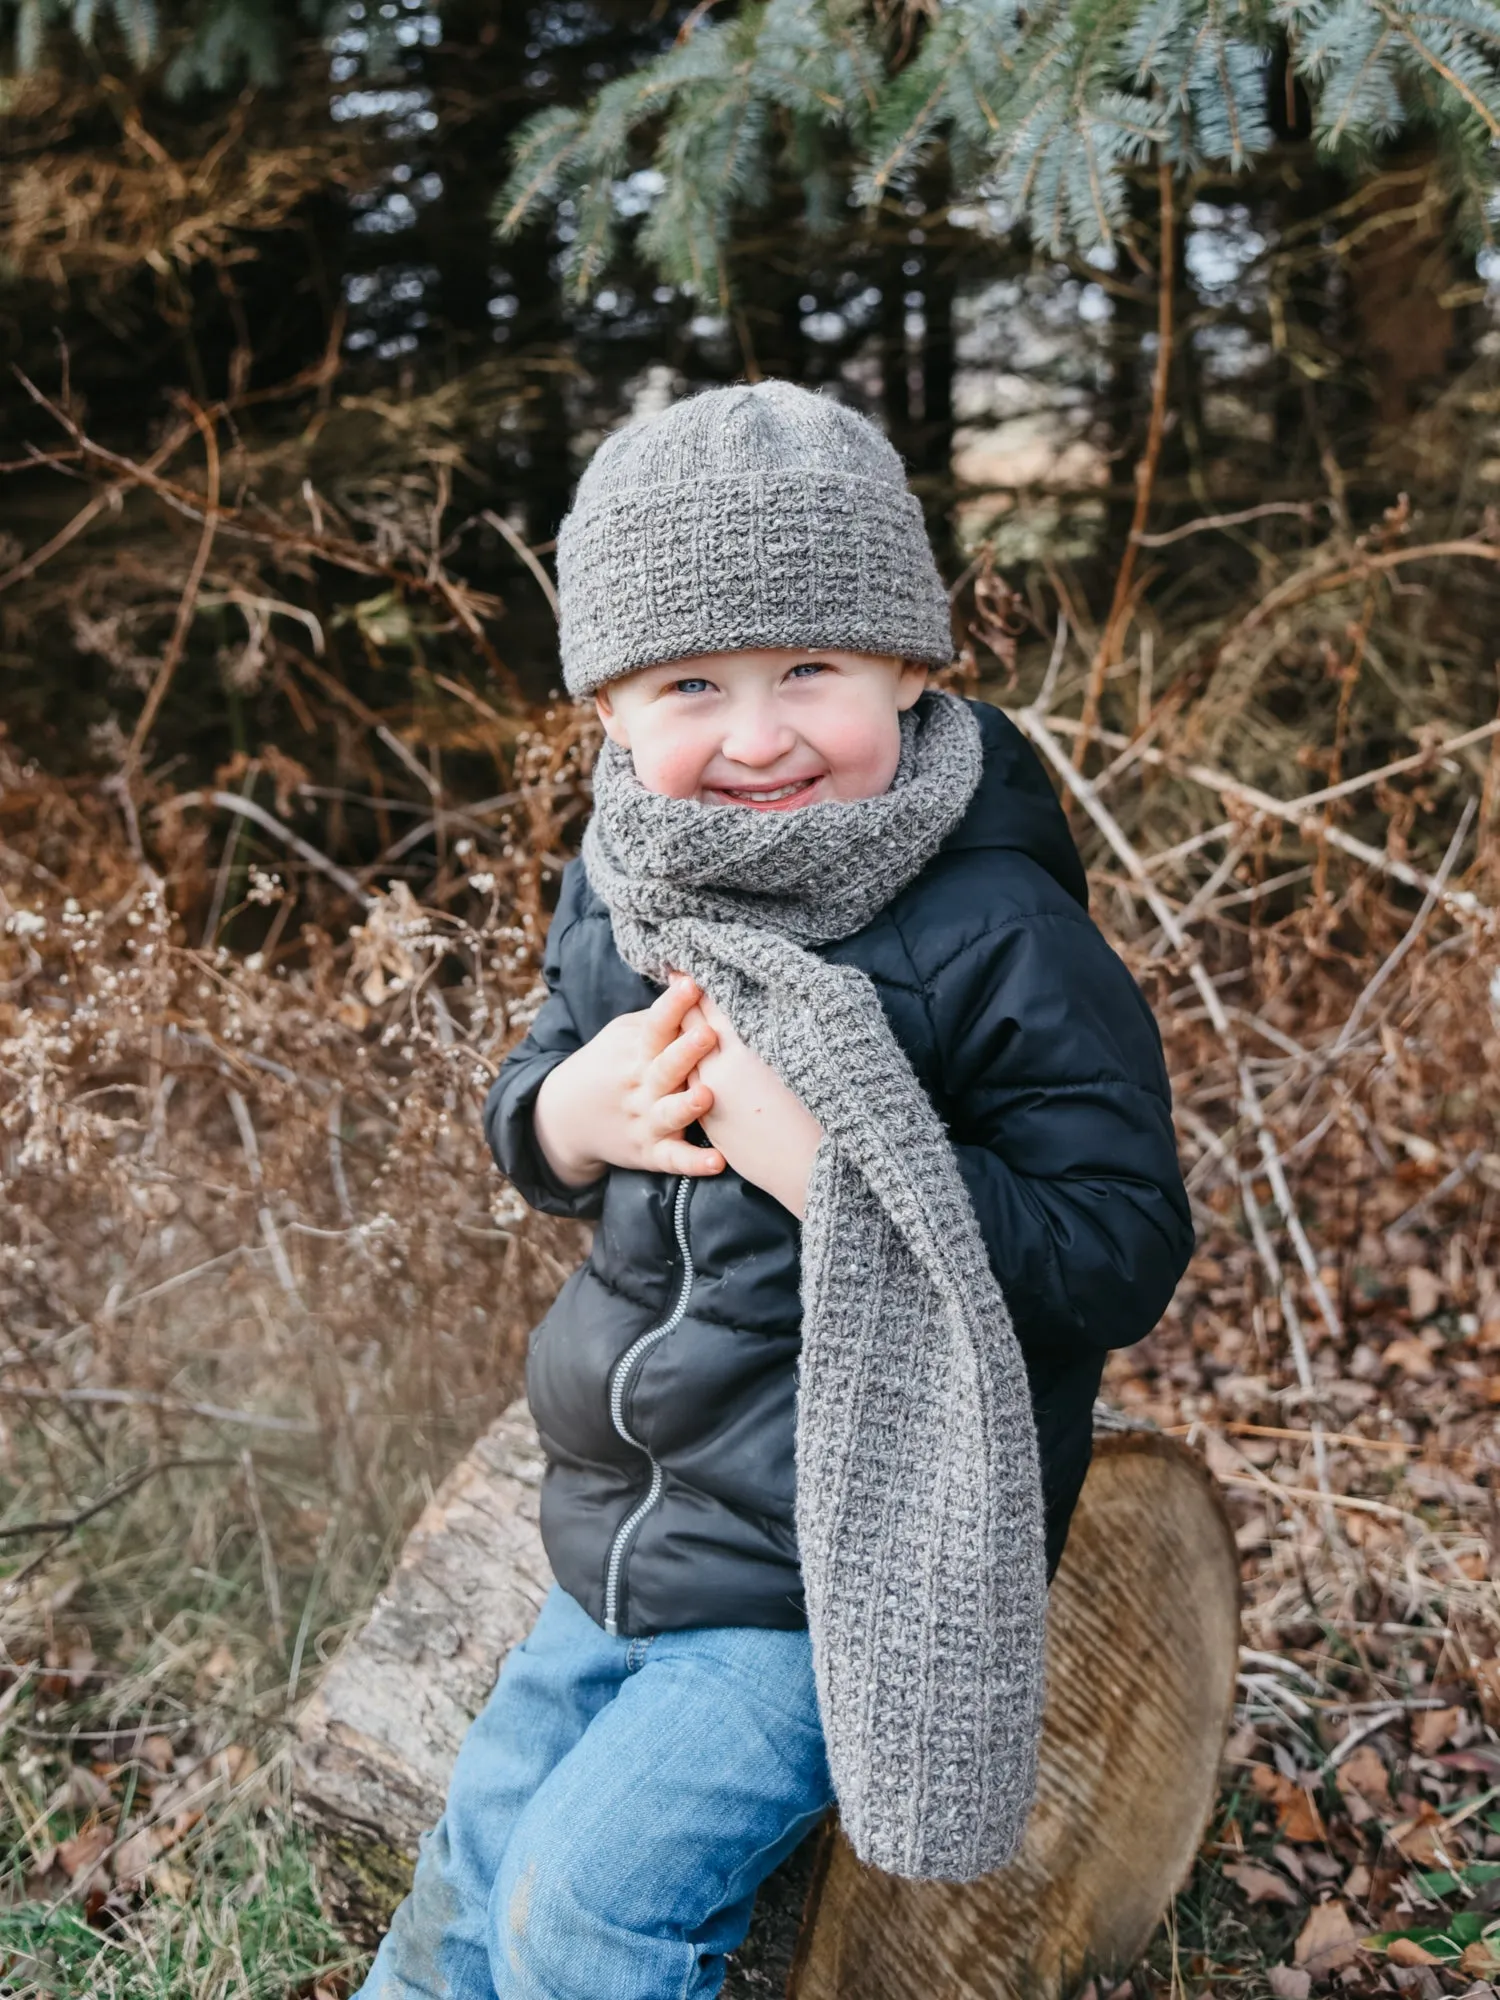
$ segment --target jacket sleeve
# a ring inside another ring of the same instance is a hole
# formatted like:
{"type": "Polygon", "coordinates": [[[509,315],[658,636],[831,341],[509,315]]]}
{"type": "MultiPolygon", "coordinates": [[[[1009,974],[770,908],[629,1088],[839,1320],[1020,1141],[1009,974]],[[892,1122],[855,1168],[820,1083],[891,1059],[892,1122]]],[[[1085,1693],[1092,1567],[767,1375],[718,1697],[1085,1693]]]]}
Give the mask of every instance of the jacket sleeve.
{"type": "Polygon", "coordinates": [[[1016,918],[974,940],[926,984],[939,1050],[943,1051],[950,1136],[1023,1349],[1032,1363],[1064,1363],[1142,1338],[1159,1320],[1190,1257],[1194,1236],[1175,1146],[1168,1085],[1156,1022],[1129,972],[1086,916],[1053,912],[1016,918]]]}
{"type": "Polygon", "coordinates": [[[542,973],[548,994],[525,1037],[507,1054],[486,1099],[483,1117],[485,1134],[497,1164],[530,1206],[546,1213],[577,1219],[593,1219],[600,1212],[607,1175],[581,1188],[570,1187],[554,1175],[534,1138],[533,1115],[536,1098],[547,1075],[584,1043],[568,998],[570,961],[575,960],[583,885],[581,863],[574,861],[565,870],[558,905],[548,934],[542,973]]]}

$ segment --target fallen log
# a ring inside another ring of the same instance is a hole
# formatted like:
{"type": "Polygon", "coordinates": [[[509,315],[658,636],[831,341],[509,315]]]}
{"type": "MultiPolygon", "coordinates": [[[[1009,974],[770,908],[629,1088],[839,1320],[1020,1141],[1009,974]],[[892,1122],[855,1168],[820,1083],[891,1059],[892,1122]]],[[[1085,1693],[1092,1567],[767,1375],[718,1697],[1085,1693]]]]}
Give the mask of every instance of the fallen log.
{"type": "MultiPolygon", "coordinates": [[[[1212,1805],[1232,1704],[1238,1640],[1238,1561],[1227,1519],[1207,1469],[1185,1446],[1148,1432],[1102,1433],[1049,1606],[1047,1705],[1037,1800],[1020,1853],[1010,1867],[969,1886],[905,1881],[862,1868],[831,1819],[764,1885],[749,1938],[730,1966],[725,2000],[1044,2000],[1084,1973],[1134,1962],[1189,1869],[1212,1805]]],[[[353,1941],[373,1944],[408,1883],[419,1836],[438,1817],[453,1756],[511,1646],[524,1636],[551,1581],[536,1522],[542,1464],[526,1406],[518,1401],[477,1444],[424,1512],[367,1624],[346,1642],[298,1719],[294,1757],[296,1808],[311,1829],[324,1905],[353,1941]]]]}

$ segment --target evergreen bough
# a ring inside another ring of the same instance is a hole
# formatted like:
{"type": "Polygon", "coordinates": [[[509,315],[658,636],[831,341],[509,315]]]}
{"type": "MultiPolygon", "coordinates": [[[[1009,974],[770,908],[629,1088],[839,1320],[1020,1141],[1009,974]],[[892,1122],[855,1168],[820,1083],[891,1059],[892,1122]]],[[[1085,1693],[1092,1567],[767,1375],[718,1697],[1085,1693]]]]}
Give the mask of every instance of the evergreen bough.
{"type": "Polygon", "coordinates": [[[936,0],[913,38],[866,0],[750,0],[731,18],[696,19],[667,53],[601,90],[586,109],[551,108],[522,128],[494,215],[503,237],[544,211],[565,214],[565,262],[574,288],[589,292],[617,252],[628,216],[648,197],[637,246],[667,278],[722,309],[730,300],[729,251],[736,229],[763,204],[778,171],[801,182],[812,231],[913,188],[926,162],[946,147],[954,196],[998,203],[1051,253],[1113,246],[1126,219],[1127,171],[1161,149],[1176,168],[1241,170],[1274,143],[1267,101],[1278,56],[1308,95],[1318,150],[1357,172],[1403,133],[1432,142],[1469,235],[1488,239],[1495,214],[1500,113],[1500,7],[1487,0],[1016,0],[936,0]]]}
{"type": "MultiPolygon", "coordinates": [[[[790,175],[803,189],[808,227],[825,232],[851,211],[910,191],[928,160],[945,147],[955,196],[1000,203],[1049,252],[1112,246],[1125,220],[1127,171],[1160,148],[1177,168],[1242,169],[1273,143],[1267,100],[1278,58],[1308,95],[1318,149],[1358,171],[1403,133],[1431,141],[1469,236],[1488,238],[1499,211],[1500,5],[1490,0],[903,0],[728,0],[716,12],[696,7],[674,45],[579,108],[548,108],[522,129],[495,213],[502,236],[541,213],[566,212],[565,262],[574,289],[586,295],[618,252],[623,226],[643,209],[638,246],[669,280],[720,307],[730,300],[728,251],[738,225],[765,205],[775,176],[790,175]]],[[[141,69],[161,64],[173,93],[274,81],[287,40],[300,29],[329,32],[346,14],[339,0],[3,0],[0,19],[20,71],[37,68],[59,35],[90,45],[105,33],[141,69]]]]}

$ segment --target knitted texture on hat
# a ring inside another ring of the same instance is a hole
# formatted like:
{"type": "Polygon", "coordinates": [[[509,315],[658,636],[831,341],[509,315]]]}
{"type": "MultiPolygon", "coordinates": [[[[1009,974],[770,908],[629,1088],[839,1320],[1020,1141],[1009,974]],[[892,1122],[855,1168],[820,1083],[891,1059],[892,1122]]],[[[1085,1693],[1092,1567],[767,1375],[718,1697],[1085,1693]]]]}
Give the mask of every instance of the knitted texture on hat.
{"type": "Polygon", "coordinates": [[[674,967],[690,973],[824,1126],[807,1192],[801,1251],[802,1335],[796,1422],[796,1522],[820,1711],[843,1826],[860,1860],[898,1875],[970,1880],[1007,1862],[1019,1841],[1034,1784],[1042,1705],[1045,1566],[1038,1453],[1027,1374],[947,1132],[891,1030],[872,982],[858,968],[828,963],[808,948],[858,932],[923,868],[966,809],[981,772],[981,742],[972,710],[952,695],[932,692],[904,716],[901,764],[887,794],[769,814],[666,797],[643,789],[624,750],[603,744],[582,854],[589,881],[610,910],[616,946],[629,965],[659,981],[674,967]]]}
{"type": "Polygon", "coordinates": [[[900,457],[873,425],[845,406],[783,380],[697,393],[608,437],[588,465],[557,540],[562,665],[568,691],[579,695],[644,666],[697,654],[765,647],[821,647],[897,655],[941,666],[953,657],[948,600],[926,537],[920,505],[907,488],[900,457]]]}

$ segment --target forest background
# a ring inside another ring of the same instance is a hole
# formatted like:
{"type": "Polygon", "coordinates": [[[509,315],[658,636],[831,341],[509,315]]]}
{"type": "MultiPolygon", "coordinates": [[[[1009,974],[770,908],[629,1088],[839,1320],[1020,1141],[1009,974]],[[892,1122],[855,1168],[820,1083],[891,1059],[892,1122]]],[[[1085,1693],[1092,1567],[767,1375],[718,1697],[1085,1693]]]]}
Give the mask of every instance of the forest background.
{"type": "Polygon", "coordinates": [[[534,1011],[548,909],[586,813],[593,725],[557,697],[550,549],[578,469],[609,427],[698,386],[774,373],[827,389],[877,417],[906,458],[954,597],[958,682],[1011,710],[1055,775],[1090,866],[1095,913],[1150,994],[1167,1046],[1200,1249],[1161,1330],[1110,1362],[1109,1400],[1198,1444],[1225,1486],[1243,1564],[1247,1637],[1236,1728],[1199,1865],[1130,1987],[1146,1994],[1490,1991],[1500,1959],[1498,1058],[1500,1054],[1500,304],[1493,161],[1500,130],[1500,9],[1471,0],[1051,0],[727,0],[140,4],[3,0],[0,467],[0,1641],[0,1992],[68,1996],[343,1995],[363,1961],[322,1917],[286,1785],[286,1721],[375,1595],[423,1499],[517,1388],[524,1335],[581,1248],[577,1231],[529,1216],[487,1162],[477,1110],[500,1056],[534,1011]]]}

